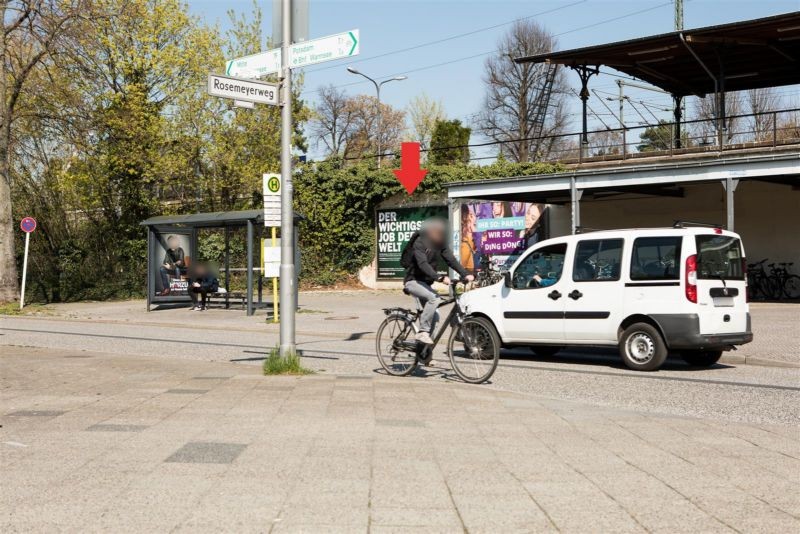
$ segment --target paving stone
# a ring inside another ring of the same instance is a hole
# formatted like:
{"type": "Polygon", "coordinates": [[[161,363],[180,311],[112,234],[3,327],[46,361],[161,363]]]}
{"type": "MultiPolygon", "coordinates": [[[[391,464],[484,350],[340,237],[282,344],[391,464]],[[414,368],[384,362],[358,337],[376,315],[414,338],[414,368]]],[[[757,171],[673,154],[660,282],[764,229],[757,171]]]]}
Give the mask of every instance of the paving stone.
{"type": "Polygon", "coordinates": [[[232,463],[241,453],[248,446],[243,444],[211,442],[189,442],[164,461],[169,462],[198,463],[218,463],[225,464],[232,463]]]}
{"type": "Polygon", "coordinates": [[[211,390],[203,389],[169,389],[164,393],[181,394],[191,394],[198,395],[207,393],[211,390]]]}
{"type": "Polygon", "coordinates": [[[120,424],[96,424],[85,429],[88,431],[113,432],[139,432],[149,427],[144,425],[120,424]]]}
{"type": "Polygon", "coordinates": [[[7,414],[8,416],[21,417],[56,417],[62,415],[67,412],[64,411],[50,410],[20,410],[7,414]]]}

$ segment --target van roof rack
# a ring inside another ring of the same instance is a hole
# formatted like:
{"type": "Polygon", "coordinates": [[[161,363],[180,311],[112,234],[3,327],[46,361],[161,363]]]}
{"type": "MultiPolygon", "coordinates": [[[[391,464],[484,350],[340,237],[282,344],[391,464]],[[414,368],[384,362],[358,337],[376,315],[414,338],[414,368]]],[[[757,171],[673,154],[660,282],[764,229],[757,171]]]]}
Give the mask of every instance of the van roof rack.
{"type": "Polygon", "coordinates": [[[702,222],[690,221],[676,220],[673,224],[673,228],[699,227],[706,227],[711,228],[722,229],[722,225],[715,223],[706,223],[702,222]]]}
{"type": "Polygon", "coordinates": [[[581,234],[589,232],[604,231],[604,229],[593,228],[584,226],[576,226],[576,234],[581,234]]]}

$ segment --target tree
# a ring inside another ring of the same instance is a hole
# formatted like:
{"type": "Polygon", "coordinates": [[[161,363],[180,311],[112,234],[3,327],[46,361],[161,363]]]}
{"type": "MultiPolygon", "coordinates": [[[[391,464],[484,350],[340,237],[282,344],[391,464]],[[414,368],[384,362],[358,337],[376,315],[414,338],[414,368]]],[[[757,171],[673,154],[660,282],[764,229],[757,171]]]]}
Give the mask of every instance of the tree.
{"type": "Polygon", "coordinates": [[[346,143],[345,158],[360,158],[370,155],[377,154],[378,145],[377,141],[380,133],[381,140],[380,146],[383,153],[394,151],[398,150],[405,130],[405,113],[384,103],[380,103],[381,116],[380,132],[378,132],[377,111],[378,102],[375,97],[364,95],[358,95],[349,99],[347,105],[352,121],[352,129],[346,143]]]}
{"type": "Polygon", "coordinates": [[[753,133],[754,140],[759,141],[764,140],[770,137],[773,127],[773,121],[777,121],[777,117],[769,113],[778,109],[779,98],[774,88],[760,88],[746,91],[745,98],[750,112],[753,116],[749,118],[749,130],[753,133]]]}
{"type": "Polygon", "coordinates": [[[88,7],[87,2],[80,0],[4,0],[0,2],[0,13],[3,25],[0,37],[0,59],[3,65],[0,78],[0,303],[17,299],[18,288],[11,192],[12,177],[11,172],[15,120],[17,119],[21,96],[29,86],[30,79],[35,70],[55,52],[66,35],[70,35],[72,24],[88,7]]]}
{"type": "Polygon", "coordinates": [[[636,149],[640,152],[667,150],[671,148],[672,131],[670,124],[664,120],[660,120],[658,125],[647,127],[640,135],[641,142],[636,149]]]}
{"type": "Polygon", "coordinates": [[[425,92],[412,99],[407,108],[407,111],[411,125],[413,139],[420,143],[421,148],[425,149],[429,148],[432,134],[437,122],[447,119],[442,102],[429,97],[425,92]]]}
{"type": "Polygon", "coordinates": [[[471,133],[471,129],[462,125],[460,120],[440,120],[435,123],[431,139],[431,144],[428,159],[428,164],[433,165],[468,164],[470,155],[468,145],[471,133]]]}
{"type": "Polygon", "coordinates": [[[516,64],[515,58],[550,52],[556,47],[555,37],[531,19],[517,21],[499,41],[497,53],[486,60],[484,79],[487,89],[484,111],[480,114],[478,122],[480,131],[491,139],[502,143],[501,150],[513,161],[523,162],[545,157],[552,147],[553,137],[543,143],[541,138],[564,132],[567,121],[564,105],[566,87],[562,71],[553,66],[530,63],[516,64]]]}
{"type": "Polygon", "coordinates": [[[311,133],[317,144],[322,143],[326,148],[328,156],[337,156],[341,154],[352,131],[354,126],[353,106],[349,105],[349,99],[343,91],[336,89],[332,84],[319,89],[319,101],[314,108],[313,114],[311,118],[311,133]]]}
{"type": "MultiPolygon", "coordinates": [[[[717,143],[717,109],[719,100],[717,95],[712,94],[705,97],[695,99],[694,110],[695,119],[702,122],[695,123],[692,127],[694,138],[698,138],[700,144],[708,145],[717,143]]],[[[726,122],[724,126],[724,142],[731,142],[738,132],[741,120],[737,116],[741,114],[743,109],[742,94],[738,92],[730,92],[725,94],[725,110],[726,122]]]]}

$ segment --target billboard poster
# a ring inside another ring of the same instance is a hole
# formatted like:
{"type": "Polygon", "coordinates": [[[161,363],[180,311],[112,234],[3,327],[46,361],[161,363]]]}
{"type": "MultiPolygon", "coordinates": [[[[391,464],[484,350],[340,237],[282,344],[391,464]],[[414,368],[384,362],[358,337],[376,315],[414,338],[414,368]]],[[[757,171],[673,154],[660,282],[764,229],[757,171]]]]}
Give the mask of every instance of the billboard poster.
{"type": "Polygon", "coordinates": [[[155,280],[152,286],[154,293],[153,297],[188,297],[188,269],[194,256],[192,248],[192,235],[188,233],[179,233],[155,233],[154,248],[150,256],[151,266],[151,272],[155,273],[155,280]]]}
{"type": "Polygon", "coordinates": [[[443,206],[424,206],[422,207],[376,209],[377,245],[377,265],[378,269],[377,278],[382,279],[396,279],[404,277],[405,271],[400,264],[402,250],[415,231],[419,230],[424,220],[434,217],[447,219],[447,208],[443,206]]]}
{"type": "Polygon", "coordinates": [[[547,208],[545,204],[517,202],[482,201],[462,204],[460,216],[460,239],[458,255],[460,263],[470,271],[480,270],[482,260],[490,259],[498,266],[507,268],[516,256],[537,242],[547,238],[547,208]]]}

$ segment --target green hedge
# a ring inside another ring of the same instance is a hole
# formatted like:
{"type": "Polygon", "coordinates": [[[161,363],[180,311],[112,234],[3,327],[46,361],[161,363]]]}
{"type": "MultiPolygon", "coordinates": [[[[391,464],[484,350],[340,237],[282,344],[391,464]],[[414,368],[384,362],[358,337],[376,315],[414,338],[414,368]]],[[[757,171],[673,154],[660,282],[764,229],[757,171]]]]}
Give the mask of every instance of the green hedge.
{"type": "MultiPolygon", "coordinates": [[[[300,244],[303,257],[302,280],[317,285],[329,285],[354,276],[360,268],[370,263],[374,255],[374,211],[377,205],[386,199],[404,191],[390,169],[377,169],[372,165],[364,164],[343,167],[338,161],[307,164],[298,169],[294,179],[295,209],[306,217],[300,228],[300,244]]],[[[444,194],[446,183],[551,173],[563,170],[558,165],[539,163],[514,164],[504,160],[491,165],[479,167],[460,165],[432,166],[412,198],[422,194],[444,194]]]]}

